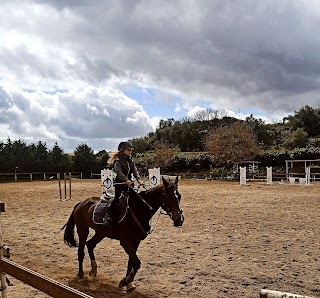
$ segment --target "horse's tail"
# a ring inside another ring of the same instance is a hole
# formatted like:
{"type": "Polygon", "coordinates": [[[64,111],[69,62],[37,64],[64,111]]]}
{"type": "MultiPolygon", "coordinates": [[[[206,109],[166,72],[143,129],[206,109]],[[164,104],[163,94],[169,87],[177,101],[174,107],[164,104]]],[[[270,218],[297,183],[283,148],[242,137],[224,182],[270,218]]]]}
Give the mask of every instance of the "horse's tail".
{"type": "Polygon", "coordinates": [[[75,239],[74,228],[75,224],[75,220],[74,218],[75,208],[82,202],[80,202],[76,204],[71,214],[67,223],[61,228],[62,230],[65,229],[64,236],[64,242],[71,247],[77,247],[78,245],[78,244],[75,239]]]}

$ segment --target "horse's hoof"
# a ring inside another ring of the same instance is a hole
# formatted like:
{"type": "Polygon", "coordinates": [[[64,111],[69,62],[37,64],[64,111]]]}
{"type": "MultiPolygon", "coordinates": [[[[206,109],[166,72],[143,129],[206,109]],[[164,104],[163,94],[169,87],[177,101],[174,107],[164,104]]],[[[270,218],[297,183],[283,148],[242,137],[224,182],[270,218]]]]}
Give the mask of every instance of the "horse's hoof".
{"type": "Polygon", "coordinates": [[[131,283],[129,283],[127,287],[127,293],[131,293],[132,292],[136,289],[136,285],[135,285],[131,283]]]}
{"type": "Polygon", "coordinates": [[[128,281],[127,283],[126,278],[124,278],[120,281],[119,286],[119,288],[122,289],[122,288],[127,286],[128,285],[128,281]]]}
{"type": "Polygon", "coordinates": [[[94,277],[98,276],[97,275],[97,272],[95,271],[90,271],[89,274],[89,276],[94,277]]]}
{"type": "Polygon", "coordinates": [[[81,279],[84,277],[84,272],[79,272],[77,276],[80,280],[81,279]]]}
{"type": "Polygon", "coordinates": [[[121,292],[124,294],[128,294],[132,292],[136,289],[136,286],[134,284],[130,283],[126,286],[120,287],[121,292]]]}
{"type": "Polygon", "coordinates": [[[127,294],[127,291],[128,287],[126,286],[124,286],[120,288],[120,290],[123,294],[127,294]]]}

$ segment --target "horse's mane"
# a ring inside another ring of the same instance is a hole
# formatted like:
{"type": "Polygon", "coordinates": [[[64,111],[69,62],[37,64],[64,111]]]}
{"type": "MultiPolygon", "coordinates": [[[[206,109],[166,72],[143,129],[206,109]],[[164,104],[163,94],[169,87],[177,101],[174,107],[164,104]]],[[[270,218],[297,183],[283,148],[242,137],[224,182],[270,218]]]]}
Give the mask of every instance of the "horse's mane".
{"type": "MultiPolygon", "coordinates": [[[[140,194],[145,195],[149,195],[151,193],[155,193],[163,190],[163,185],[158,185],[154,187],[147,190],[141,191],[140,194]]],[[[169,182],[168,188],[169,186],[169,188],[174,184],[173,182],[169,182]]]]}
{"type": "Polygon", "coordinates": [[[148,194],[153,193],[159,191],[161,188],[161,191],[163,186],[162,185],[158,185],[150,189],[146,190],[140,192],[140,194],[145,195],[150,195],[148,194]]]}

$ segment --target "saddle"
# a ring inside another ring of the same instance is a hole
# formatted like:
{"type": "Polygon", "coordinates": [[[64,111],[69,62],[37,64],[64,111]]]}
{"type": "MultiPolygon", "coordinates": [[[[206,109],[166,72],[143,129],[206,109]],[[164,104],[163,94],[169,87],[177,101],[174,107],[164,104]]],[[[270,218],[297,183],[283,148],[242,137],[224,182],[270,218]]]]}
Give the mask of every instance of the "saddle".
{"type": "MultiPolygon", "coordinates": [[[[93,212],[93,222],[96,224],[104,224],[104,218],[106,217],[109,207],[114,199],[114,197],[109,196],[104,193],[100,198],[100,200],[96,205],[93,212]]],[[[115,214],[114,218],[118,224],[119,223],[124,219],[127,214],[127,208],[129,201],[129,192],[123,192],[119,199],[119,202],[115,214]]]]}

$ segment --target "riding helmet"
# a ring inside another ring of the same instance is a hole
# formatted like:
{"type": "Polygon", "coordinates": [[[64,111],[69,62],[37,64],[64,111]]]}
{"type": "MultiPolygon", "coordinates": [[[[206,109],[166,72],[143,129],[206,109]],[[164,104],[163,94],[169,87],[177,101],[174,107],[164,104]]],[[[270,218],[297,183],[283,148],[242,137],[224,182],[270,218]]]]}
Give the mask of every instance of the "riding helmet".
{"type": "Polygon", "coordinates": [[[130,149],[134,149],[134,148],[131,142],[127,141],[125,142],[120,142],[119,146],[118,147],[118,151],[121,151],[127,148],[130,149]]]}

